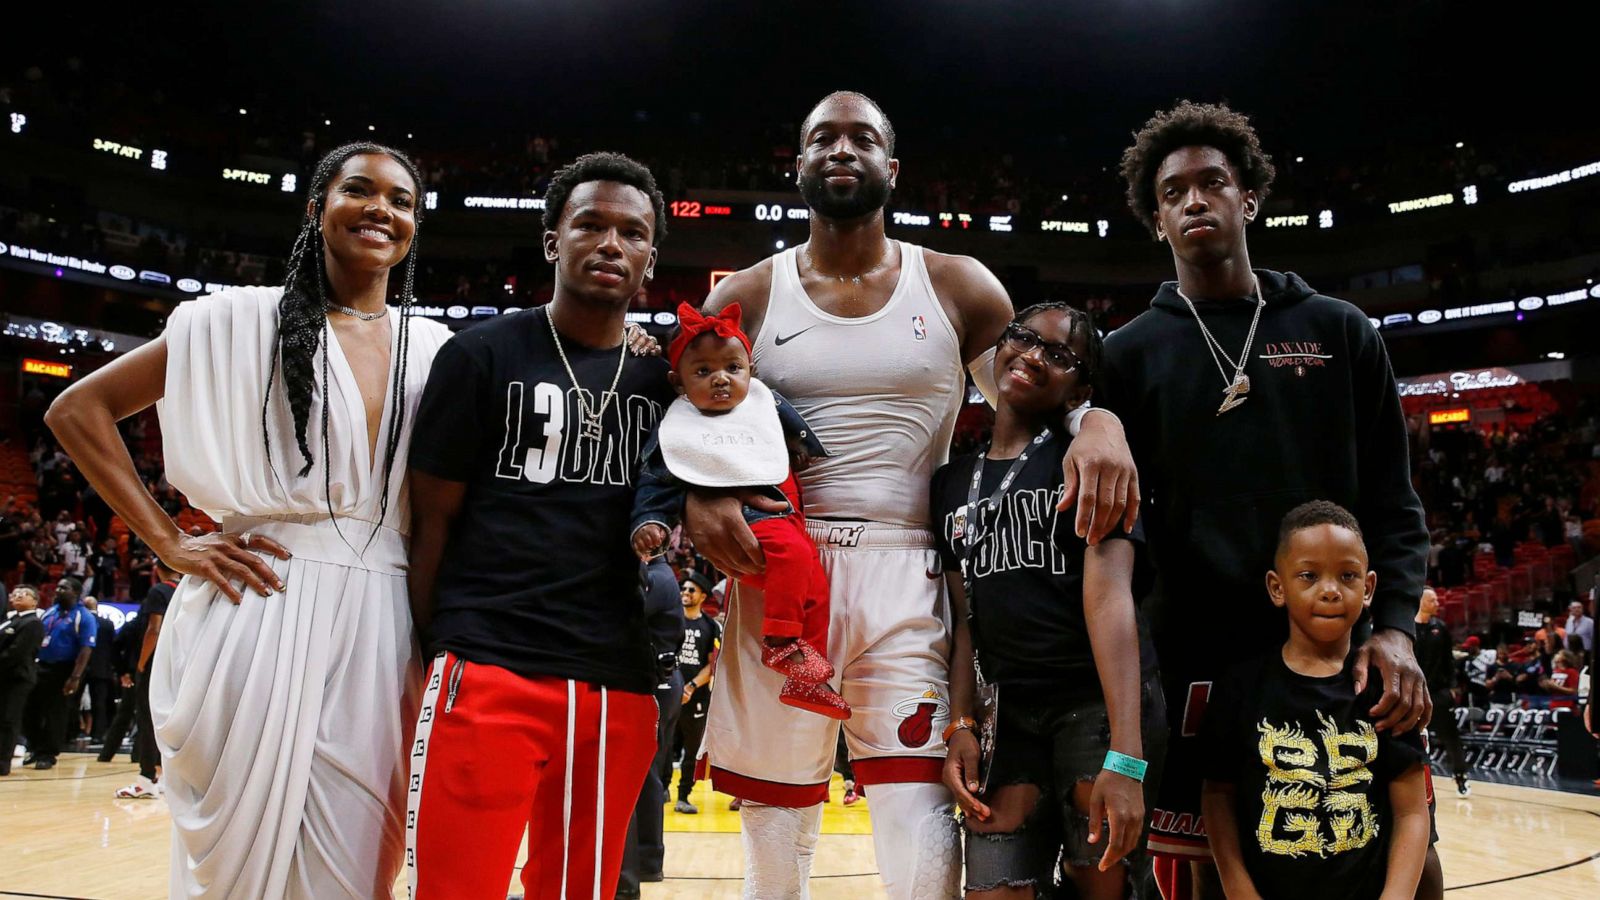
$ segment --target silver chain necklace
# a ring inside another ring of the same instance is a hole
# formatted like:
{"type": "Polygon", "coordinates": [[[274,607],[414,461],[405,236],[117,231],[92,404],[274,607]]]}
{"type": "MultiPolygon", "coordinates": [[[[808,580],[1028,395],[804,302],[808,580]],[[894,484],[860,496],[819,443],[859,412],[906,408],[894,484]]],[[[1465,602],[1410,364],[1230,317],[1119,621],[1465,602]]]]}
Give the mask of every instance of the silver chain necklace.
{"type": "Polygon", "coordinates": [[[859,274],[851,276],[830,274],[821,271],[816,263],[808,242],[805,249],[805,256],[814,273],[819,276],[836,280],[841,284],[850,283],[859,288],[863,285],[863,279],[884,267],[890,254],[890,250],[886,244],[883,256],[871,267],[859,274]]]}
{"type": "Polygon", "coordinates": [[[371,321],[383,318],[389,314],[387,305],[380,311],[368,313],[354,308],[327,301],[325,307],[327,311],[336,312],[364,321],[371,321]]]}
{"type": "Polygon", "coordinates": [[[550,311],[546,309],[546,316],[559,357],[574,386],[583,422],[579,433],[582,438],[598,442],[602,436],[601,417],[611,396],[615,393],[629,350],[625,331],[620,352],[618,364],[609,389],[601,395],[598,408],[591,410],[584,398],[584,393],[573,368],[566,355],[550,311]]]}
{"type": "Polygon", "coordinates": [[[1259,278],[1254,278],[1254,287],[1257,306],[1240,357],[1236,362],[1207,327],[1200,315],[1194,302],[1180,288],[1176,291],[1189,308],[1202,332],[1214,362],[1227,385],[1224,389],[1224,399],[1217,411],[1218,416],[1243,404],[1250,389],[1250,378],[1243,373],[1265,303],[1261,291],[1259,278]],[[1231,379],[1223,365],[1223,359],[1234,368],[1231,379]]]}

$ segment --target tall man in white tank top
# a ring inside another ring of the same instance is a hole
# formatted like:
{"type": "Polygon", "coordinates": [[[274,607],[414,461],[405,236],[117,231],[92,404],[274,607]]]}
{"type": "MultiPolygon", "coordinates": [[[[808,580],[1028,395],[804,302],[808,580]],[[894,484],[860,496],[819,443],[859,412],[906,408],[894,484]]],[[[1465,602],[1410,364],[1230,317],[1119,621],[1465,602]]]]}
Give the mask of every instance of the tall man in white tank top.
{"type": "MultiPolygon", "coordinates": [[[[940,782],[948,714],[949,610],[929,529],[929,480],[946,458],[955,420],[965,395],[964,367],[988,359],[1013,311],[1007,292],[991,272],[973,258],[947,255],[886,238],[884,208],[899,172],[892,126],[875,101],[854,92],[837,92],[816,105],[802,127],[797,181],[811,212],[809,241],[724,279],[706,301],[707,312],[739,302],[761,377],[795,404],[832,454],[800,474],[805,512],[831,583],[830,659],[839,673],[837,687],[855,711],[843,727],[858,784],[867,786],[878,866],[890,898],[950,898],[960,894],[960,854],[950,795],[940,782]]],[[[761,665],[760,596],[744,588],[731,606],[704,743],[715,788],[744,799],[745,898],[804,898],[833,760],[838,722],[783,706],[777,700],[782,677],[761,665]]],[[[1110,415],[1087,417],[1069,458],[1080,532],[1096,540],[1137,510],[1137,487],[1120,424],[1110,415]]],[[[729,575],[760,571],[760,551],[738,508],[758,498],[699,493],[689,496],[685,521],[698,549],[729,575]]]]}

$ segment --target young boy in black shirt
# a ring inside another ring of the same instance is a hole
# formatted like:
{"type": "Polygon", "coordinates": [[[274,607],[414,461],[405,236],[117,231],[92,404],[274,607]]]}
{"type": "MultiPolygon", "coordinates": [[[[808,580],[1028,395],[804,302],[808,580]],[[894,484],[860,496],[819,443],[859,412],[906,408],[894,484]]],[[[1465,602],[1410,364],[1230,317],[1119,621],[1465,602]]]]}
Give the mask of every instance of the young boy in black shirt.
{"type": "Polygon", "coordinates": [[[1291,510],[1281,524],[1275,567],[1265,578],[1272,603],[1288,612],[1289,638],[1279,651],[1238,666],[1214,687],[1202,731],[1204,778],[1201,801],[1211,848],[1228,898],[1328,898],[1410,900],[1415,896],[1429,844],[1424,751],[1416,731],[1399,737],[1376,730],[1370,710],[1380,688],[1371,682],[1358,697],[1349,674],[1352,629],[1370,603],[1376,583],[1356,517],[1330,501],[1311,501],[1291,510]]]}

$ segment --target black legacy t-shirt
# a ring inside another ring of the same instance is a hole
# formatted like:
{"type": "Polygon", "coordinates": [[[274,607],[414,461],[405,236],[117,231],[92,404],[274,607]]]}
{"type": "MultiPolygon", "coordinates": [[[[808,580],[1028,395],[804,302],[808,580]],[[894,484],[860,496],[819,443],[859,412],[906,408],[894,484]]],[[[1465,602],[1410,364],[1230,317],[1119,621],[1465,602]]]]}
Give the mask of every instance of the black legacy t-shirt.
{"type": "MultiPolygon", "coordinates": [[[[673,394],[661,358],[627,356],[615,394],[605,400],[600,440],[583,437],[578,397],[553,341],[546,307],[503,316],[453,336],[438,352],[416,417],[410,465],[436,477],[468,483],[463,504],[436,579],[436,610],[427,640],[431,651],[450,651],[469,661],[497,665],[522,675],[570,678],[646,694],[655,688],[654,664],[638,589],[638,563],[630,548],[628,530],[641,448],[673,394]]],[[[594,351],[565,340],[562,345],[592,410],[616,373],[620,349],[594,351]]]]}
{"type": "Polygon", "coordinates": [[[1303,676],[1287,668],[1280,651],[1240,664],[1212,689],[1201,733],[1204,778],[1235,785],[1235,811],[1243,860],[1260,896],[1339,900],[1375,900],[1383,892],[1392,818],[1389,783],[1425,758],[1417,732],[1397,737],[1376,731],[1368,711],[1381,695],[1375,684],[1358,697],[1353,690],[1351,671],[1325,677],[1303,676]]]}
{"type": "MultiPolygon", "coordinates": [[[[1063,487],[1061,461],[1071,440],[1065,435],[1056,434],[1037,447],[991,515],[980,499],[978,514],[967,511],[962,534],[957,535],[957,515],[967,503],[974,464],[984,464],[979,497],[990,498],[1012,465],[1012,460],[983,460],[977,452],[956,459],[934,472],[930,496],[936,543],[945,571],[958,572],[968,537],[977,529],[978,543],[971,548],[973,637],[985,678],[996,684],[1044,690],[1073,697],[1092,697],[1102,694],[1089,640],[1082,595],[1086,542],[1074,533],[1074,513],[1055,510],[1063,487]]],[[[1155,672],[1155,657],[1143,617],[1139,616],[1141,668],[1146,676],[1155,672]]],[[[1143,540],[1138,526],[1131,536],[1116,528],[1110,537],[1143,540]]],[[[1138,577],[1134,586],[1135,603],[1142,593],[1144,578],[1138,577]]]]}

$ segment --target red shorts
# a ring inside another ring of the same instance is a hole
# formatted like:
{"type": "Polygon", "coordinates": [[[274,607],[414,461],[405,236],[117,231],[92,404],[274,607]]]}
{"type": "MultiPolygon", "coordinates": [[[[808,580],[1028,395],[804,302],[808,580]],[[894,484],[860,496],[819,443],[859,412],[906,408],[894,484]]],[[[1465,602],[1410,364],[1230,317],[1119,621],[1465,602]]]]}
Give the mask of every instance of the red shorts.
{"type": "Polygon", "coordinates": [[[520,877],[527,898],[614,897],[628,825],[656,746],[657,703],[653,697],[552,677],[525,678],[502,668],[443,654],[432,661],[411,753],[407,817],[407,863],[413,900],[504,899],[525,827],[528,834],[528,856],[520,877]]]}

